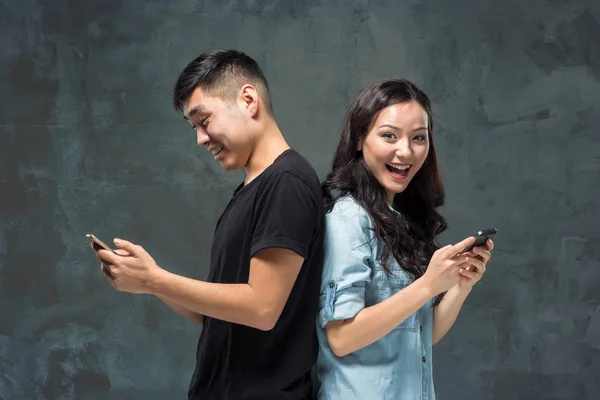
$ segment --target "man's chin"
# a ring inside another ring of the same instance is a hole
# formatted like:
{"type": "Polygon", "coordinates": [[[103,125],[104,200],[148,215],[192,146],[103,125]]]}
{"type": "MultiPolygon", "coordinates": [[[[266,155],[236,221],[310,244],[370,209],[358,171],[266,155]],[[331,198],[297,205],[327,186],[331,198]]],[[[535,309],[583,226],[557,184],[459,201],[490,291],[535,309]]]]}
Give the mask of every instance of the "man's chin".
{"type": "Polygon", "coordinates": [[[223,170],[227,172],[237,170],[241,168],[243,167],[237,167],[235,164],[226,162],[227,161],[220,161],[220,164],[223,170]]]}

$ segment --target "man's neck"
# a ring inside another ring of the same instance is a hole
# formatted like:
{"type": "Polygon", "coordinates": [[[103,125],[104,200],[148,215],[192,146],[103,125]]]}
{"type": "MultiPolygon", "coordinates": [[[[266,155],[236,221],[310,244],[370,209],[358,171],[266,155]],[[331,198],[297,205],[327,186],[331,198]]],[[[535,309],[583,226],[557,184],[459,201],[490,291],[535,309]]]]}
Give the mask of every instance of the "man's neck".
{"type": "Polygon", "coordinates": [[[264,132],[256,144],[248,162],[245,168],[246,174],[246,178],[244,184],[247,185],[258,176],[275,161],[277,157],[290,148],[276,123],[274,121],[266,127],[264,132]]]}

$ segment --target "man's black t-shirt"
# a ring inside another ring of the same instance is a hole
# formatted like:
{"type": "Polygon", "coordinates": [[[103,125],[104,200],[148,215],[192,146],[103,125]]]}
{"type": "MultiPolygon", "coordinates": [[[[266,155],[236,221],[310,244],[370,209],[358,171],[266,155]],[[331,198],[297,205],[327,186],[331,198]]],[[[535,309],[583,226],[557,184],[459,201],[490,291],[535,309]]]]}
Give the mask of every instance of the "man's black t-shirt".
{"type": "Polygon", "coordinates": [[[324,214],[322,196],[318,176],[309,163],[296,151],[289,149],[280,155],[274,163],[248,184],[239,186],[217,223],[211,251],[211,265],[207,281],[219,283],[248,283],[250,260],[257,252],[267,248],[283,248],[291,250],[303,257],[304,262],[280,318],[272,330],[265,331],[212,318],[205,317],[197,349],[197,363],[188,393],[189,399],[230,400],[310,399],[312,394],[311,369],[316,361],[318,349],[315,328],[323,259],[324,214]]]}

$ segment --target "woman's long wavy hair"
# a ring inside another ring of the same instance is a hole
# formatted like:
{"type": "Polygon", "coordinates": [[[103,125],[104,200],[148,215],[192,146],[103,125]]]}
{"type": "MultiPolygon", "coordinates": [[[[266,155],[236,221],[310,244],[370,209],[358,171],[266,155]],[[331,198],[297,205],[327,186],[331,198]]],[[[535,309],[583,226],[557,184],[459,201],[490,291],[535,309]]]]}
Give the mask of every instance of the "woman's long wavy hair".
{"type": "Polygon", "coordinates": [[[349,194],[365,209],[373,220],[375,237],[384,245],[381,261],[387,275],[391,273],[388,262],[390,256],[394,257],[405,271],[416,279],[423,275],[434,251],[440,248],[434,238],[448,227],[446,221],[436,210],[444,203],[445,195],[432,136],[433,126],[430,101],[426,95],[412,83],[403,79],[393,79],[373,83],[362,89],[347,112],[343,122],[340,141],[334,157],[332,169],[322,185],[326,208],[328,212],[339,197],[349,194]],[[391,210],[387,202],[386,190],[378,181],[365,163],[362,152],[357,150],[360,138],[364,138],[381,111],[389,106],[414,100],[422,106],[428,117],[428,138],[430,145],[428,154],[423,165],[403,192],[395,195],[393,202],[393,208],[401,213],[401,218],[391,210]]]}

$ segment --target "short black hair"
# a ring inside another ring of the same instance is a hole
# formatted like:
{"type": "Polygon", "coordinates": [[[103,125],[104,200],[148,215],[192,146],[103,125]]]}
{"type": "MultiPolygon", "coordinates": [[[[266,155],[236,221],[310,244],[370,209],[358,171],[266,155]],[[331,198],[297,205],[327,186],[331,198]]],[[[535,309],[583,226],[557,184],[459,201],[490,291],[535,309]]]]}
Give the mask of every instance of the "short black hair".
{"type": "Polygon", "coordinates": [[[269,112],[272,113],[272,108],[267,80],[257,62],[246,54],[240,51],[219,49],[201,54],[187,65],[178,78],[173,91],[173,105],[179,111],[183,111],[185,104],[195,89],[199,87],[208,92],[224,98],[234,98],[239,88],[246,83],[253,84],[259,92],[269,112]]]}

